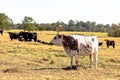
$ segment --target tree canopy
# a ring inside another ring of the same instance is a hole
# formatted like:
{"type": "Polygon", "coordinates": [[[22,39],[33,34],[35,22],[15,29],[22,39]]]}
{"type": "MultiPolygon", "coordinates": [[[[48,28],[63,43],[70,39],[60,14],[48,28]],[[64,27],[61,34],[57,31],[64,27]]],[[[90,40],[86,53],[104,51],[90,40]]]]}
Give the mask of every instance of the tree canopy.
{"type": "Polygon", "coordinates": [[[113,37],[120,37],[120,24],[116,25],[118,24],[111,24],[113,25],[109,28],[108,35],[108,36],[113,37]]]}
{"type": "Polygon", "coordinates": [[[36,28],[35,23],[35,22],[33,18],[31,17],[25,16],[22,22],[23,28],[25,30],[31,31],[35,30],[35,26],[36,28]]]}
{"type": "Polygon", "coordinates": [[[12,25],[10,24],[13,24],[12,18],[11,20],[7,15],[3,14],[5,13],[0,13],[0,29],[6,29],[12,25]]]}

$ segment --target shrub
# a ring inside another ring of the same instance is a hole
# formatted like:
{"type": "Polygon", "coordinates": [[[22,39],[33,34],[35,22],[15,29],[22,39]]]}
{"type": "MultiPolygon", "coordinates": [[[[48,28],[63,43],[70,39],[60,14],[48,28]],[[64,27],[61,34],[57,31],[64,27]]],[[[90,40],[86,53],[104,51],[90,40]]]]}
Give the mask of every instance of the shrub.
{"type": "Polygon", "coordinates": [[[109,28],[108,32],[108,36],[111,37],[120,37],[120,24],[116,25],[117,24],[111,24],[113,25],[109,28]]]}

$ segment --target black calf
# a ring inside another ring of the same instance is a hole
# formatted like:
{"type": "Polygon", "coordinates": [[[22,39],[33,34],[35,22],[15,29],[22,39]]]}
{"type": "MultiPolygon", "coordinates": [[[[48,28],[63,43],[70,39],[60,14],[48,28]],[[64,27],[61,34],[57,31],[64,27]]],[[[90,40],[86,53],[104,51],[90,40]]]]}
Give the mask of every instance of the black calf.
{"type": "Polygon", "coordinates": [[[102,46],[102,44],[104,43],[100,42],[99,41],[98,46],[102,46]]]}
{"type": "Polygon", "coordinates": [[[19,33],[8,32],[9,34],[9,36],[11,40],[16,39],[18,39],[19,35],[19,33]]]}
{"type": "Polygon", "coordinates": [[[113,40],[111,41],[106,39],[105,42],[106,40],[106,44],[109,49],[109,46],[113,46],[114,49],[115,47],[115,41],[113,40]]]}

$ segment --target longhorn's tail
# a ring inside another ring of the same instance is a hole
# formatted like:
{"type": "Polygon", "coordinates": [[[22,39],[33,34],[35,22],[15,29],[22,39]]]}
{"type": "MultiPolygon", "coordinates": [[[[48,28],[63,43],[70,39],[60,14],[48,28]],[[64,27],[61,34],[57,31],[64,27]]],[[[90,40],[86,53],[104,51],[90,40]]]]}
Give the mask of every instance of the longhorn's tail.
{"type": "Polygon", "coordinates": [[[43,41],[39,40],[37,40],[37,42],[48,45],[53,45],[53,44],[43,41]]]}

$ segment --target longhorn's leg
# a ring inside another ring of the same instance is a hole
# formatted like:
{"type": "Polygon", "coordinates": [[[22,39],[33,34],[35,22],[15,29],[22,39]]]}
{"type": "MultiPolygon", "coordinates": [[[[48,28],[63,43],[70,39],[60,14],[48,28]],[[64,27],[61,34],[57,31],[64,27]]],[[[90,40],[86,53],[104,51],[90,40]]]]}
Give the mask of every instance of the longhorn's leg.
{"type": "Polygon", "coordinates": [[[72,70],[73,60],[73,56],[70,56],[71,64],[70,62],[70,67],[72,70]]]}
{"type": "Polygon", "coordinates": [[[95,67],[97,70],[98,60],[98,54],[96,53],[94,54],[95,62],[95,67]]]}
{"type": "Polygon", "coordinates": [[[95,61],[95,67],[97,70],[98,60],[98,48],[96,48],[95,51],[94,55],[95,61]]]}
{"type": "Polygon", "coordinates": [[[76,69],[78,68],[78,55],[75,56],[75,57],[76,69]]]}
{"type": "Polygon", "coordinates": [[[90,69],[92,69],[93,58],[93,54],[91,54],[89,55],[90,59],[90,69]]]}

